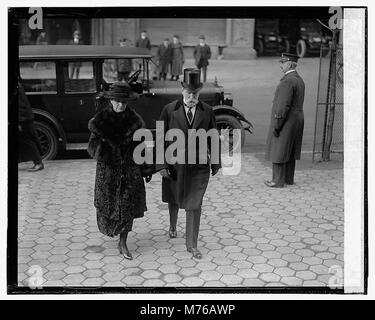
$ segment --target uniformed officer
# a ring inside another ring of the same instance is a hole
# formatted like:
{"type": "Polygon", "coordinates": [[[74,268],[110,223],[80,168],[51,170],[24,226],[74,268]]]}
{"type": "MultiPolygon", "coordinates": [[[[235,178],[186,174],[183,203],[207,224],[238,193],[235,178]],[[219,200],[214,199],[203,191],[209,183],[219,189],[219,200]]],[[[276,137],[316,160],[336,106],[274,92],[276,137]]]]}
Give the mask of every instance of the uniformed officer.
{"type": "Polygon", "coordinates": [[[273,172],[271,181],[264,181],[268,187],[282,188],[285,184],[294,185],[295,160],[300,160],[304,122],[303,106],[305,91],[305,85],[303,80],[296,71],[298,56],[291,54],[283,53],[280,61],[282,70],[284,74],[276,90],[273,102],[270,127],[267,140],[266,160],[271,161],[273,165],[272,170],[273,172]]]}

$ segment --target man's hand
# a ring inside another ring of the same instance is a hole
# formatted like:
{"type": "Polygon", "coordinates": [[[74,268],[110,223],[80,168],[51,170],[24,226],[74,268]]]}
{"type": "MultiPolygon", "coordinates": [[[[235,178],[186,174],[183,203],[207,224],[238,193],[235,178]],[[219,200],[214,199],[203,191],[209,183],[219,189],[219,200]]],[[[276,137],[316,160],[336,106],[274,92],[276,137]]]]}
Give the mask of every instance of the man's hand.
{"type": "Polygon", "coordinates": [[[159,171],[159,172],[161,176],[167,178],[165,177],[169,177],[169,174],[167,169],[163,169],[159,171]]]}
{"type": "Polygon", "coordinates": [[[273,134],[275,137],[279,137],[280,135],[280,130],[279,130],[275,128],[273,130],[273,134]]]}
{"type": "Polygon", "coordinates": [[[22,127],[19,123],[18,127],[18,131],[21,132],[22,132],[22,127]]]}

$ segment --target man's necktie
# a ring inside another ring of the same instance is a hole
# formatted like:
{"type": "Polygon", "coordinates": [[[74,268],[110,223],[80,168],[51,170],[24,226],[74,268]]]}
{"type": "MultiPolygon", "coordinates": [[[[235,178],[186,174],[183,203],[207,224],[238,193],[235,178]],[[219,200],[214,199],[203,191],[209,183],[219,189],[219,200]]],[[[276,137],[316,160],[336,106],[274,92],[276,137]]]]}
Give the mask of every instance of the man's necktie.
{"type": "Polygon", "coordinates": [[[189,122],[190,125],[192,122],[193,115],[191,110],[192,108],[193,107],[189,107],[187,114],[189,122]]]}

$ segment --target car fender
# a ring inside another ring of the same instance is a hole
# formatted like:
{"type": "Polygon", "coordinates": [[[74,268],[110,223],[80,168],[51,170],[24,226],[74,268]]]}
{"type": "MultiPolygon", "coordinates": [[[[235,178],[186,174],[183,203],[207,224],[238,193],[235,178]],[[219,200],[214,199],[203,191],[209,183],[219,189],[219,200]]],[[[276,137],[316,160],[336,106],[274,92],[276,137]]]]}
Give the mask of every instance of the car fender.
{"type": "Polygon", "coordinates": [[[48,112],[44,110],[35,108],[32,108],[35,120],[40,120],[45,121],[53,127],[56,131],[58,135],[58,140],[61,144],[64,149],[65,149],[67,141],[65,133],[63,128],[59,121],[52,115],[48,112]]]}
{"type": "Polygon", "coordinates": [[[244,125],[244,129],[249,132],[253,134],[253,130],[254,128],[251,122],[245,118],[244,114],[236,108],[231,106],[221,105],[217,105],[213,107],[213,108],[215,115],[223,114],[227,114],[231,115],[235,117],[239,120],[246,123],[246,125],[244,125]]]}

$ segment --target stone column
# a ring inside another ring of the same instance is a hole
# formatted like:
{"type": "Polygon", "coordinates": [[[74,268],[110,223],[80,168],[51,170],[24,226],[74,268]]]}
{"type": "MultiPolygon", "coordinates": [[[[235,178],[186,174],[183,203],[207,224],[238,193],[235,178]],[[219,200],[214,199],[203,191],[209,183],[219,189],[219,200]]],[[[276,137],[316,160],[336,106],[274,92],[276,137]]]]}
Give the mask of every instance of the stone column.
{"type": "Polygon", "coordinates": [[[136,19],[130,19],[122,18],[120,19],[116,19],[116,37],[115,42],[119,44],[119,40],[125,38],[131,41],[131,45],[135,45],[136,37],[135,39],[136,31],[136,19]]]}
{"type": "Polygon", "coordinates": [[[256,56],[256,52],[253,47],[254,41],[254,35],[255,19],[227,19],[226,42],[227,46],[224,50],[223,54],[225,59],[254,59],[256,56]]]}

